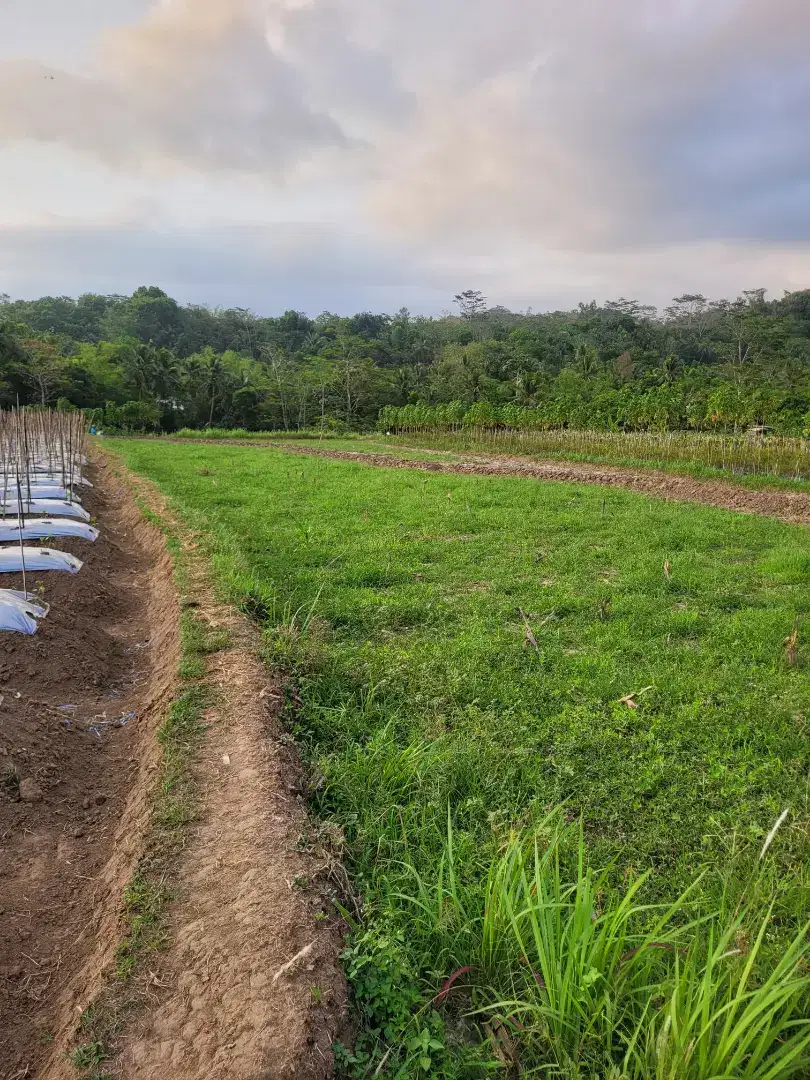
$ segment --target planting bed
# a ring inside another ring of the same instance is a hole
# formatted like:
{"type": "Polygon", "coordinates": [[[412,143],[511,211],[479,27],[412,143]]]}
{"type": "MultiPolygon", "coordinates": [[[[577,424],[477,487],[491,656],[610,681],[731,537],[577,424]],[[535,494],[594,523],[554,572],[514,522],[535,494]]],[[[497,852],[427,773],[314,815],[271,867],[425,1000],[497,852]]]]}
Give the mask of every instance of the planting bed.
{"type": "MultiPolygon", "coordinates": [[[[154,726],[172,691],[177,659],[177,608],[169,558],[159,534],[144,522],[118,482],[109,482],[103,467],[93,470],[94,488],[86,491],[85,504],[104,524],[96,544],[70,539],[53,539],[52,546],[77,554],[85,563],[80,575],[28,572],[28,591],[40,589],[52,608],[33,637],[7,633],[0,637],[0,1058],[0,1078],[43,1076],[47,1058],[60,1071],[63,1040],[115,945],[120,897],[138,842],[138,822],[143,819],[143,793],[155,762],[154,726]]],[[[21,575],[3,574],[2,586],[22,589],[21,575]]]]}

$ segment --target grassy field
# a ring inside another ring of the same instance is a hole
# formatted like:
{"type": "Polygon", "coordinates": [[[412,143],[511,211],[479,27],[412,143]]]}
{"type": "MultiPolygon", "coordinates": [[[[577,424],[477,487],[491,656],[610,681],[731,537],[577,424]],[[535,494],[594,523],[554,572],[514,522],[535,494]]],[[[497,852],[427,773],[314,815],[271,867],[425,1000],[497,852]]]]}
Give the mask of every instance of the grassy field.
{"type": "Polygon", "coordinates": [[[634,469],[650,469],[703,480],[718,479],[754,490],[810,491],[807,439],[771,439],[761,446],[749,444],[745,438],[679,433],[642,435],[596,432],[479,432],[472,429],[454,433],[412,432],[405,434],[369,434],[323,435],[313,432],[251,432],[241,429],[184,429],[173,436],[208,441],[224,439],[259,445],[277,443],[370,453],[388,453],[411,459],[462,460],[474,455],[509,456],[531,460],[555,460],[619,466],[634,469]]]}
{"type": "Polygon", "coordinates": [[[689,431],[653,432],[598,431],[556,428],[543,431],[473,427],[442,431],[427,428],[394,432],[394,436],[408,443],[464,452],[472,451],[545,457],[660,468],[696,475],[764,478],[801,481],[810,481],[810,440],[796,437],[769,436],[765,438],[689,431]]]}
{"type": "Polygon", "coordinates": [[[793,932],[808,912],[806,865],[810,827],[808,720],[810,659],[803,635],[809,609],[810,536],[800,527],[589,486],[395,471],[246,447],[118,440],[110,445],[132,468],[155,479],[203,539],[224,593],[262,624],[268,662],[289,678],[289,720],[313,769],[313,809],[332,825],[363,906],[345,955],[361,1026],[356,1049],[340,1056],[343,1076],[473,1078],[522,1066],[526,1074],[591,1079],[803,1076],[806,1030],[790,1026],[806,1005],[806,943],[793,932]],[[757,853],[782,812],[789,812],[760,862],[757,853]],[[676,899],[706,869],[686,901],[676,899]],[[779,954],[783,968],[762,984],[779,954]],[[649,906],[675,901],[674,912],[649,906]]]}

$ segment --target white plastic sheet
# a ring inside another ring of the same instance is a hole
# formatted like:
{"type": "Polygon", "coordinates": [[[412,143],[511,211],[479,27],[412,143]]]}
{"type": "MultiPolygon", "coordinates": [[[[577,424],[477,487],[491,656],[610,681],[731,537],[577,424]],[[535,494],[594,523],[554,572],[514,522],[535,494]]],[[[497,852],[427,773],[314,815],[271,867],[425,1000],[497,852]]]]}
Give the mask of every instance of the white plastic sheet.
{"type": "Polygon", "coordinates": [[[35,618],[21,607],[9,603],[0,599],[0,630],[16,632],[31,635],[35,634],[37,629],[37,623],[35,618]]]}
{"type": "MultiPolygon", "coordinates": [[[[24,481],[19,492],[25,500],[30,493],[32,499],[59,499],[64,500],[69,498],[73,501],[81,502],[80,496],[75,492],[70,496],[68,490],[59,485],[36,482],[32,480],[29,487],[24,481]]],[[[9,501],[18,497],[16,481],[4,489],[4,500],[9,501]]]]}
{"type": "MultiPolygon", "coordinates": [[[[79,503],[65,500],[47,499],[32,499],[29,503],[28,499],[23,499],[22,506],[23,515],[34,514],[41,514],[49,517],[62,516],[76,518],[89,523],[90,515],[79,503]]],[[[4,508],[6,512],[16,514],[19,507],[16,499],[8,499],[4,501],[0,500],[0,513],[4,508]]]]}
{"type": "MultiPolygon", "coordinates": [[[[56,518],[31,518],[22,520],[22,540],[34,540],[53,536],[76,537],[95,542],[100,532],[91,525],[74,519],[54,517],[56,518]]],[[[10,517],[4,518],[0,517],[0,542],[12,542],[20,540],[20,526],[19,519],[10,517]]]]}
{"type": "MultiPolygon", "coordinates": [[[[61,484],[72,480],[74,487],[79,485],[92,488],[93,484],[85,477],[74,471],[72,476],[63,474],[60,470],[53,471],[49,470],[31,470],[30,475],[31,483],[61,484]]],[[[10,486],[16,487],[16,474],[10,474],[8,482],[10,486]]],[[[23,487],[26,481],[23,480],[23,487]]]]}
{"type": "Polygon", "coordinates": [[[77,573],[83,565],[81,561],[69,553],[49,548],[25,547],[21,551],[20,546],[16,545],[11,547],[0,548],[0,573],[21,572],[23,565],[22,555],[24,554],[25,566],[26,571],[46,571],[55,570],[77,573]]]}
{"type": "Polygon", "coordinates": [[[4,589],[0,589],[0,597],[7,602],[12,602],[22,606],[40,619],[49,613],[50,606],[36,594],[23,592],[18,590],[4,589]]]}
{"type": "Polygon", "coordinates": [[[0,630],[18,632],[30,635],[36,633],[37,627],[37,619],[45,616],[48,611],[48,606],[30,598],[30,594],[26,594],[15,590],[0,589],[0,630]]]}

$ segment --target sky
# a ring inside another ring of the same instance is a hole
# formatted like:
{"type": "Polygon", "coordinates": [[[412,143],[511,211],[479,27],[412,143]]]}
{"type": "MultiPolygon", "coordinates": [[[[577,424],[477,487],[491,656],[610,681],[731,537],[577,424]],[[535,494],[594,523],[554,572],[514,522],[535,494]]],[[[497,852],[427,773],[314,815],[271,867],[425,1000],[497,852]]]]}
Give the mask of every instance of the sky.
{"type": "Polygon", "coordinates": [[[130,292],[141,284],[157,284],[182,302],[247,307],[267,316],[291,308],[308,312],[397,311],[433,314],[453,308],[453,294],[470,287],[515,310],[548,310],[623,296],[662,306],[684,291],[735,297],[742,289],[766,287],[771,295],[810,286],[810,70],[806,57],[810,15],[808,0],[436,0],[99,0],[0,0],[0,291],[18,297],[130,292]]]}

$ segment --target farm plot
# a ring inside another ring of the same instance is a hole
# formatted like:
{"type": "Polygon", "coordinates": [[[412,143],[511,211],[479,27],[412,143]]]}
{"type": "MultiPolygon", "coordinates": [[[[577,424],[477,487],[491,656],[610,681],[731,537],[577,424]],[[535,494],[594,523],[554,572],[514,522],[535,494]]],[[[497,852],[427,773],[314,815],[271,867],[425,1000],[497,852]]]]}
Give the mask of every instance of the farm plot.
{"type": "Polygon", "coordinates": [[[350,1076],[479,1076],[486,1060],[506,1068],[553,1068],[548,1075],[633,1077],[798,1076],[807,1064],[791,1018],[806,1012],[805,988],[793,967],[805,948],[794,932],[807,913],[806,866],[809,832],[807,709],[810,667],[804,642],[810,537],[798,526],[591,485],[381,469],[264,449],[143,442],[115,443],[129,465],[157,480],[206,545],[224,593],[263,624],[268,662],[288,675],[289,720],[310,757],[314,807],[333,827],[359,898],[346,960],[362,1027],[355,1050],[344,1053],[342,1068],[350,1076]],[[674,900],[706,870],[671,924],[654,911],[635,912],[631,937],[618,936],[622,898],[646,874],[637,898],[648,904],[674,900]],[[737,1024],[738,1013],[781,955],[786,989],[754,1022],[737,1024]],[[599,957],[583,948],[608,919],[615,937],[599,957]],[[685,923],[714,910],[713,937],[685,923]],[[583,823],[583,849],[555,811],[583,823]],[[542,897],[557,919],[532,921],[542,897]],[[584,864],[609,870],[589,884],[584,864]],[[694,1006],[693,1029],[678,1010],[694,1006]],[[741,1049],[741,1031],[756,1032],[741,1049]]]}
{"type": "Polygon", "coordinates": [[[173,688],[177,657],[177,614],[169,558],[157,533],[141,522],[137,507],[101,465],[92,466],[93,486],[83,491],[82,504],[103,526],[95,543],[77,535],[48,535],[48,545],[83,564],[77,575],[27,567],[25,588],[21,574],[3,574],[0,584],[18,592],[26,591],[50,608],[33,635],[11,631],[0,635],[0,1077],[65,1076],[64,1039],[73,1031],[92,986],[117,943],[121,893],[128,876],[154,755],[154,731],[173,688]]]}

